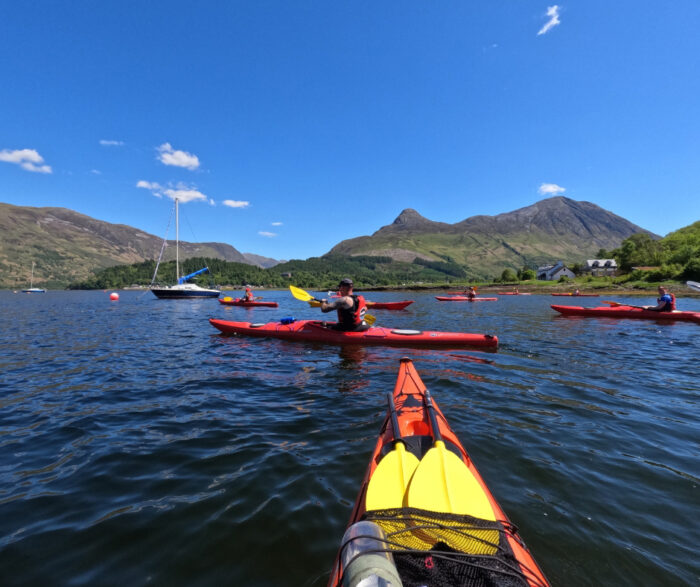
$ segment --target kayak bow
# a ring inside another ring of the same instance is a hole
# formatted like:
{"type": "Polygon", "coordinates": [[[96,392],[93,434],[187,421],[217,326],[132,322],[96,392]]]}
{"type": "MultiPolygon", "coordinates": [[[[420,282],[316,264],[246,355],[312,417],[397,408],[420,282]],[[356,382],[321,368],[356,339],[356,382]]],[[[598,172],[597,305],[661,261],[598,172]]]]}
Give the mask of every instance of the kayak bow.
{"type": "Polygon", "coordinates": [[[333,325],[333,322],[324,323],[312,320],[296,320],[289,323],[276,322],[262,323],[238,322],[214,319],[209,319],[212,326],[227,334],[239,334],[260,337],[267,337],[306,342],[317,342],[333,344],[381,345],[390,346],[412,346],[457,348],[464,347],[482,347],[494,349],[498,347],[498,338],[494,335],[486,334],[409,330],[373,327],[363,331],[352,331],[348,332],[333,330],[323,324],[333,325]]]}
{"type": "Polygon", "coordinates": [[[550,585],[514,526],[507,517],[437,405],[432,399],[410,359],[402,358],[388,414],[381,428],[330,577],[329,587],[353,587],[374,574],[379,580],[371,585],[383,584],[381,580],[404,585],[488,585],[540,587],[550,585]],[[397,462],[404,449],[410,458],[418,458],[418,464],[397,462]],[[399,477],[409,474],[411,478],[407,485],[391,476],[392,472],[399,477]],[[386,485],[386,499],[381,496],[382,484],[386,485]],[[397,490],[403,497],[394,497],[397,490]],[[387,468],[385,460],[392,461],[387,468]]]}

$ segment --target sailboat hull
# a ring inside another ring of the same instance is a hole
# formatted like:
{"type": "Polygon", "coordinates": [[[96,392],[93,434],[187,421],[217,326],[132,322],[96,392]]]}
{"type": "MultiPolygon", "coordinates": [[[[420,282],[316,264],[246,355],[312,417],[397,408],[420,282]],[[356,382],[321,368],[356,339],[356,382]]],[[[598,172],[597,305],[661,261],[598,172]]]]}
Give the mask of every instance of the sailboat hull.
{"type": "Polygon", "coordinates": [[[214,289],[207,289],[191,284],[183,284],[169,287],[155,288],[151,288],[152,293],[159,299],[183,299],[206,298],[218,298],[221,291],[214,289]]]}

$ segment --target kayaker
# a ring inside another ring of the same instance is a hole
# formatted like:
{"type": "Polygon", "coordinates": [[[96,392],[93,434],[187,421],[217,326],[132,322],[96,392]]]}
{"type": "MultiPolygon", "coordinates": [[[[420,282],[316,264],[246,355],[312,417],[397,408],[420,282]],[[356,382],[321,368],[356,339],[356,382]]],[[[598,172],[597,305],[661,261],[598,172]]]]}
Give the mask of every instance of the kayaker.
{"type": "Polygon", "coordinates": [[[338,322],[330,327],[336,330],[347,331],[361,331],[369,329],[369,325],[364,322],[364,315],[366,311],[366,303],[363,296],[353,294],[353,281],[348,278],[344,278],[339,282],[338,289],[340,297],[333,299],[334,301],[322,300],[320,308],[325,313],[333,310],[337,310],[338,318],[338,322]]]}
{"type": "Polygon", "coordinates": [[[470,286],[468,291],[467,292],[467,297],[470,299],[472,299],[476,297],[476,289],[474,286],[470,286]]]}
{"type": "Polygon", "coordinates": [[[243,301],[247,302],[254,301],[254,297],[252,292],[250,286],[246,285],[245,288],[245,292],[243,297],[242,300],[243,301]]]}
{"type": "Polygon", "coordinates": [[[578,288],[577,288],[574,293],[573,295],[575,296],[579,296],[580,294],[580,292],[578,288]]]}
{"type": "Polygon", "coordinates": [[[666,312],[670,312],[676,309],[674,294],[669,293],[665,287],[659,285],[658,289],[659,297],[657,300],[657,306],[644,306],[644,308],[651,311],[666,312]]]}

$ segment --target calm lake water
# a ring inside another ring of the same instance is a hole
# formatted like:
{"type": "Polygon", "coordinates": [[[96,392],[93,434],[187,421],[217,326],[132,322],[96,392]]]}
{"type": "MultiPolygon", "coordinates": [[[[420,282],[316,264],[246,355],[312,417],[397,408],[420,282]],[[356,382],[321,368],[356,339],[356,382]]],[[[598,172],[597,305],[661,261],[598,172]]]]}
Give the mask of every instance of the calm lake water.
{"type": "MultiPolygon", "coordinates": [[[[206,322],[209,317],[260,322],[288,316],[311,319],[321,314],[283,292],[264,292],[264,298],[280,302],[280,308],[247,309],[221,306],[214,300],[157,300],[149,292],[123,291],[115,303],[104,293],[51,291],[42,296],[2,292],[0,301],[0,585],[325,585],[385,411],[385,393],[393,388],[400,357],[409,355],[506,513],[516,524],[550,581],[556,585],[697,585],[700,581],[699,530],[700,432],[700,328],[699,324],[561,317],[548,307],[552,303],[593,306],[601,299],[506,296],[491,304],[440,304],[428,293],[372,293],[372,300],[417,300],[402,312],[374,311],[379,324],[396,327],[495,333],[502,343],[498,352],[349,348],[223,336],[206,322]]],[[[679,308],[700,311],[700,300],[679,298],[679,308]]],[[[651,296],[630,303],[653,303],[651,296]]]]}

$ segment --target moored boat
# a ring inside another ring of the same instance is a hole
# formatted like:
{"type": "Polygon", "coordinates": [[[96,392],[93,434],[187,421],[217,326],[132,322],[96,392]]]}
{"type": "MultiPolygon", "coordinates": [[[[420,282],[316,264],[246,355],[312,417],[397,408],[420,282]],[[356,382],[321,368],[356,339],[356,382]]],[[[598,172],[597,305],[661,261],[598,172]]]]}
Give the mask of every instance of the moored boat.
{"type": "Polygon", "coordinates": [[[32,262],[32,265],[30,281],[30,287],[26,289],[21,289],[22,293],[45,293],[46,291],[45,289],[41,288],[37,288],[33,287],[33,279],[35,264],[35,262],[32,262]]]}
{"type": "Polygon", "coordinates": [[[623,305],[611,307],[603,306],[604,307],[587,308],[576,306],[550,305],[554,310],[566,316],[575,316],[594,317],[644,319],[667,321],[690,321],[700,323],[700,312],[678,311],[664,312],[647,310],[630,306],[623,305]]]}
{"type": "Polygon", "coordinates": [[[363,331],[343,331],[333,330],[330,326],[336,323],[310,320],[284,320],[280,322],[258,323],[228,321],[216,319],[209,319],[212,326],[227,334],[236,334],[259,337],[269,337],[287,340],[336,344],[376,345],[408,347],[412,346],[457,348],[464,347],[480,347],[494,349],[498,347],[498,339],[495,335],[453,332],[426,331],[377,327],[371,327],[363,331]]]}
{"type": "MultiPolygon", "coordinates": [[[[182,299],[205,298],[218,298],[221,292],[217,289],[209,288],[204,288],[198,285],[191,283],[187,283],[188,280],[202,273],[209,271],[208,266],[184,276],[180,276],[179,261],[179,227],[178,200],[176,197],[174,203],[175,215],[176,237],[176,265],[175,263],[177,284],[169,286],[149,287],[153,294],[160,299],[182,299]]],[[[155,279],[160,259],[153,277],[155,279]]]]}
{"type": "Polygon", "coordinates": [[[430,395],[410,359],[402,358],[393,393],[388,394],[389,410],[381,428],[330,577],[329,587],[355,587],[359,585],[386,585],[543,586],[550,585],[515,527],[509,520],[441,411],[430,395]]]}

